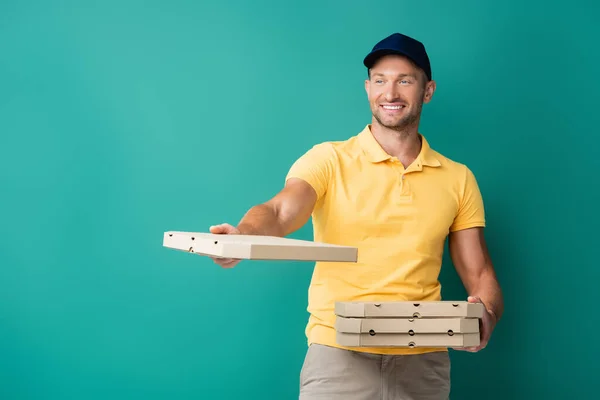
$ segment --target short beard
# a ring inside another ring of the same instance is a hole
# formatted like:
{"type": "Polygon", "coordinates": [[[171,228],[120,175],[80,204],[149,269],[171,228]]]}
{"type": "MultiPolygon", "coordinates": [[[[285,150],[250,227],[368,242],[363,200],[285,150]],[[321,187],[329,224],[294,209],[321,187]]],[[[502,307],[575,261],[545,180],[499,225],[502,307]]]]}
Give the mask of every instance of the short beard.
{"type": "Polygon", "coordinates": [[[379,122],[379,124],[389,129],[394,130],[401,133],[406,131],[408,127],[409,127],[417,123],[422,110],[423,102],[424,101],[420,101],[416,106],[416,108],[412,110],[410,114],[407,115],[400,120],[394,125],[386,124],[380,119],[378,113],[373,113],[374,118],[379,122]]]}

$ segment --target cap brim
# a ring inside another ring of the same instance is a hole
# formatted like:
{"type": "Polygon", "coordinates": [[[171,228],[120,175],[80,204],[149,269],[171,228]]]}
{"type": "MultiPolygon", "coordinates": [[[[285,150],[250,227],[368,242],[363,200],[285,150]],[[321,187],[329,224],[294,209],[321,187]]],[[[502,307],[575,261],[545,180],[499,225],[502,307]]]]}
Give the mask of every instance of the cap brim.
{"type": "Polygon", "coordinates": [[[379,49],[368,54],[365,58],[363,62],[367,68],[371,68],[375,63],[378,59],[386,55],[396,54],[397,55],[402,55],[407,57],[414,61],[412,57],[407,53],[400,51],[396,49],[379,49]]]}

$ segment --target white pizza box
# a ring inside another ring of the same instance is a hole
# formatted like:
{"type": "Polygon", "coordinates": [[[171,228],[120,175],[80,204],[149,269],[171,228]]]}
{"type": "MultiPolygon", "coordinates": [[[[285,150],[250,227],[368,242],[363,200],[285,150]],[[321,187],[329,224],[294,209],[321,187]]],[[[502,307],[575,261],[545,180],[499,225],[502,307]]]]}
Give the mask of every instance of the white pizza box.
{"type": "Polygon", "coordinates": [[[479,333],[479,319],[473,318],[350,318],[337,316],[335,323],[335,329],[337,332],[352,333],[407,333],[411,335],[423,333],[479,333]]]}
{"type": "Polygon", "coordinates": [[[164,247],[201,255],[228,258],[256,260],[285,260],[308,261],[344,262],[357,262],[358,249],[354,247],[330,244],[296,239],[259,235],[217,234],[197,232],[168,231],[164,233],[163,242],[164,247]]]}
{"type": "Polygon", "coordinates": [[[436,348],[439,347],[445,348],[450,347],[465,347],[478,346],[480,343],[480,333],[457,333],[451,334],[435,333],[424,333],[412,335],[405,333],[384,333],[380,334],[358,333],[336,332],[336,341],[338,345],[349,347],[405,347],[409,348],[424,347],[436,348]]]}
{"type": "Polygon", "coordinates": [[[401,317],[428,318],[456,317],[469,318],[483,318],[484,305],[480,303],[469,303],[465,301],[420,301],[364,302],[349,302],[339,301],[335,303],[335,315],[343,317],[368,318],[376,317],[383,318],[397,318],[401,317]]]}

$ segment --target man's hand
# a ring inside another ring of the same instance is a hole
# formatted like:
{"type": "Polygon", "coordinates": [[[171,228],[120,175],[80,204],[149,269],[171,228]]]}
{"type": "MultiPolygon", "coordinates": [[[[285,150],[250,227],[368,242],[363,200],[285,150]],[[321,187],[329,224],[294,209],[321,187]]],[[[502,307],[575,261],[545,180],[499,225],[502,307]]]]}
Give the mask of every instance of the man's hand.
{"type": "MultiPolygon", "coordinates": [[[[236,227],[226,223],[209,227],[211,234],[236,234],[284,237],[302,227],[309,219],[317,199],[317,194],[311,185],[298,178],[289,178],[283,189],[267,202],[256,205],[249,209],[236,227]]],[[[211,257],[215,263],[224,268],[232,268],[242,260],[229,258],[211,257]]]]}
{"type": "MultiPolygon", "coordinates": [[[[224,222],[223,224],[211,226],[210,229],[210,233],[215,234],[240,234],[239,230],[231,225],[224,222]]],[[[217,257],[210,256],[211,259],[217,264],[224,268],[232,268],[236,265],[242,260],[238,259],[217,257]]]]}
{"type": "Polygon", "coordinates": [[[471,352],[477,352],[484,349],[487,345],[489,341],[496,324],[496,316],[492,311],[488,309],[479,297],[469,296],[467,300],[470,303],[480,303],[484,304],[484,310],[483,317],[479,320],[480,328],[480,342],[479,346],[473,347],[467,347],[453,348],[456,350],[461,350],[471,352]]]}

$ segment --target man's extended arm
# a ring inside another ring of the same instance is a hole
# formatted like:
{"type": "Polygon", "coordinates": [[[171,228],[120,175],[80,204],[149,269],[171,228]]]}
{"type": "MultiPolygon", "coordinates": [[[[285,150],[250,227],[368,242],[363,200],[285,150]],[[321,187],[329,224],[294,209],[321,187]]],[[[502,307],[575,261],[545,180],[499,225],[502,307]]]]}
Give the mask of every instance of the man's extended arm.
{"type": "Polygon", "coordinates": [[[254,206],[246,213],[237,226],[238,230],[243,234],[266,235],[284,237],[294,232],[302,227],[309,219],[314,207],[317,198],[314,190],[309,184],[302,180],[297,178],[291,178],[286,183],[285,187],[271,199],[265,203],[254,206]]]}
{"type": "MultiPolygon", "coordinates": [[[[309,219],[317,199],[316,191],[306,182],[297,178],[289,178],[282,190],[265,203],[256,205],[249,209],[236,227],[226,223],[209,227],[212,234],[240,234],[273,236],[284,237],[301,228],[309,219]]],[[[215,262],[225,268],[230,268],[236,265],[240,260],[212,257],[215,262]]]]}

